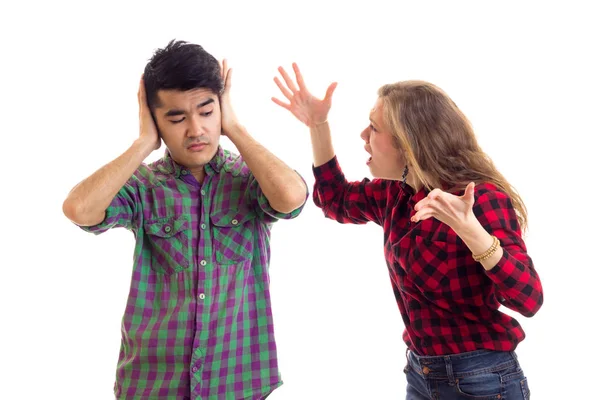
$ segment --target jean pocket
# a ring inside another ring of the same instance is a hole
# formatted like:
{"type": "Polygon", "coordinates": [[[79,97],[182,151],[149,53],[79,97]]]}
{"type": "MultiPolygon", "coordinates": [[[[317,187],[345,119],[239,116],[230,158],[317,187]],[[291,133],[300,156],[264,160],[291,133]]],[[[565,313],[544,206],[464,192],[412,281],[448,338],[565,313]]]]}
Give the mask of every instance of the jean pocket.
{"type": "Polygon", "coordinates": [[[456,390],[464,399],[483,400],[497,400],[501,398],[502,388],[502,383],[500,375],[496,373],[483,373],[467,376],[466,376],[456,380],[456,390]]]}
{"type": "Polygon", "coordinates": [[[192,255],[190,224],[188,220],[183,217],[167,217],[153,220],[149,220],[144,223],[144,230],[149,242],[151,252],[150,256],[151,264],[151,268],[158,273],[168,275],[182,271],[191,265],[192,255]]]}
{"type": "Polygon", "coordinates": [[[211,215],[213,238],[213,248],[217,264],[227,265],[236,264],[245,261],[249,261],[253,259],[255,229],[253,225],[255,215],[251,213],[236,209],[231,209],[227,210],[219,210],[211,215]]]}

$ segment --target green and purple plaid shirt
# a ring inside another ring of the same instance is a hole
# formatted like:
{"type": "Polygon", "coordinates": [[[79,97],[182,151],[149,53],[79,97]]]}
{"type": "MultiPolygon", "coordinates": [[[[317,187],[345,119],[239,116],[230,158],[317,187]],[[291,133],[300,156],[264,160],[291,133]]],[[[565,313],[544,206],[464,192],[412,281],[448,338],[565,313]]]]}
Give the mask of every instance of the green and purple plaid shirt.
{"type": "Polygon", "coordinates": [[[262,399],[282,384],[278,366],[269,288],[270,227],[278,219],[290,219],[300,214],[302,207],[289,214],[283,214],[272,209],[253,175],[240,156],[218,147],[217,155],[205,166],[206,178],[200,185],[188,170],[174,162],[167,150],[163,158],[147,165],[143,163],[114,198],[101,224],[83,229],[98,234],[116,227],[123,227],[132,231],[136,239],[131,286],[122,323],[122,337],[114,390],[117,399],[222,399],[227,400],[262,399]]]}

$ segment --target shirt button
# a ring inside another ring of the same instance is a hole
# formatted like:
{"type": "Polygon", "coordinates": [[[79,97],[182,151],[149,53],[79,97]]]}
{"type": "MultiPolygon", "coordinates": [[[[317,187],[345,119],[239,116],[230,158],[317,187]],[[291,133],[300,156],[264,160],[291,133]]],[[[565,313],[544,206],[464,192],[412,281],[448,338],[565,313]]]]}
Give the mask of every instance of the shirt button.
{"type": "Polygon", "coordinates": [[[201,224],[201,229],[206,229],[206,225],[205,224],[201,224]]]}
{"type": "Polygon", "coordinates": [[[204,195],[206,194],[205,190],[201,190],[201,194],[204,195]]]}
{"type": "Polygon", "coordinates": [[[192,372],[195,373],[198,371],[198,368],[194,366],[192,369],[192,372]]]}
{"type": "Polygon", "coordinates": [[[198,296],[199,299],[201,300],[205,299],[205,295],[204,293],[200,293],[198,296]]]}
{"type": "Polygon", "coordinates": [[[231,221],[233,225],[237,225],[238,224],[238,220],[236,219],[234,219],[231,221]]]}
{"type": "Polygon", "coordinates": [[[185,175],[189,174],[188,173],[188,171],[186,170],[182,170],[182,174],[185,175]]]}
{"type": "Polygon", "coordinates": [[[208,263],[204,260],[203,260],[199,263],[203,266],[204,266],[208,263]]]}
{"type": "Polygon", "coordinates": [[[172,229],[171,226],[168,225],[164,227],[164,231],[167,233],[169,233],[171,230],[172,229]]]}

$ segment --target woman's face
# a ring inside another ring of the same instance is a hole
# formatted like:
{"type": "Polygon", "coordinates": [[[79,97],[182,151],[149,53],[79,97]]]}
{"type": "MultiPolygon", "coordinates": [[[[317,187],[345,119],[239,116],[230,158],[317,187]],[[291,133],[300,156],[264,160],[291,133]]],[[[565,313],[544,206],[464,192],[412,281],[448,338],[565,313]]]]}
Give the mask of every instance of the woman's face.
{"type": "Polygon", "coordinates": [[[361,132],[361,138],[366,142],[365,149],[371,156],[366,162],[374,178],[379,178],[397,180],[402,180],[402,176],[404,169],[407,164],[403,153],[397,146],[393,136],[384,123],[383,112],[383,102],[379,97],[370,113],[370,125],[361,132]]]}

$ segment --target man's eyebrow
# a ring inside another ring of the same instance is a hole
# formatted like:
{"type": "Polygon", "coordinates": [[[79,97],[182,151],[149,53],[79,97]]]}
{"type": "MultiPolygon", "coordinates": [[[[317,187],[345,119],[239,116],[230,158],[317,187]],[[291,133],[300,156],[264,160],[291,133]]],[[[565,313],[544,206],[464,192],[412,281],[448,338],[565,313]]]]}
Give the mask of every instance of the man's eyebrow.
{"type": "Polygon", "coordinates": [[[184,114],[184,111],[182,110],[177,109],[173,109],[168,111],[164,114],[165,117],[169,117],[178,116],[184,114]]]}
{"type": "Polygon", "coordinates": [[[197,108],[200,108],[205,106],[209,104],[214,102],[214,98],[210,98],[202,102],[197,105],[197,108]]]}
{"type": "MultiPolygon", "coordinates": [[[[164,115],[165,117],[169,117],[178,116],[185,114],[186,113],[182,110],[178,109],[174,109],[167,111],[164,115]]],[[[197,108],[201,108],[209,104],[214,103],[215,100],[212,98],[210,98],[202,102],[197,105],[197,108]]]]}

